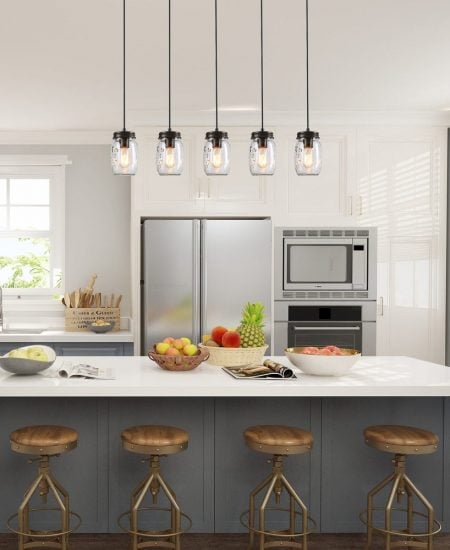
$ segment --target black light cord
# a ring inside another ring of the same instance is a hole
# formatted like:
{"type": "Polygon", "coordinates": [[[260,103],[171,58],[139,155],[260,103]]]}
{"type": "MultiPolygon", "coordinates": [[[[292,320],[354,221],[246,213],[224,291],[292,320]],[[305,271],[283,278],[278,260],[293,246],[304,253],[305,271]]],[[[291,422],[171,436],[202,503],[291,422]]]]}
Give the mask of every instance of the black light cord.
{"type": "Polygon", "coordinates": [[[261,57],[260,61],[261,67],[260,66],[261,74],[261,130],[264,131],[264,61],[263,40],[264,36],[263,31],[263,0],[260,0],[260,57],[261,57]]]}
{"type": "Polygon", "coordinates": [[[171,131],[171,0],[168,0],[168,7],[169,11],[168,18],[168,72],[168,82],[169,94],[168,103],[169,119],[168,130],[171,131]]]}
{"type": "Polygon", "coordinates": [[[306,96],[307,118],[307,131],[309,131],[309,0],[306,0],[306,96]]]}
{"type": "Polygon", "coordinates": [[[126,126],[126,8],[125,4],[126,0],[123,0],[123,129],[125,132],[126,126]]]}
{"type": "Polygon", "coordinates": [[[215,92],[216,114],[216,131],[218,131],[218,34],[217,11],[217,0],[215,0],[215,92]]]}

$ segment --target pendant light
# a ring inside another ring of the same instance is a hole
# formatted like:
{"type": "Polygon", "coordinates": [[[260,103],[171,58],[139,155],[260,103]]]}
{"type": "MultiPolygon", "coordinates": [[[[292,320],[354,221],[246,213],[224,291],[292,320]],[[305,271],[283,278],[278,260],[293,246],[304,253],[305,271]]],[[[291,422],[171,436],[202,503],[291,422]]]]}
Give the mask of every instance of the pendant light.
{"type": "Polygon", "coordinates": [[[203,158],[204,170],[207,175],[228,175],[230,168],[230,145],[228,139],[228,133],[218,130],[218,56],[217,52],[218,48],[217,15],[217,0],[215,0],[215,112],[216,114],[215,118],[216,122],[215,129],[207,132],[205,138],[203,158]]]}
{"type": "Polygon", "coordinates": [[[126,115],[126,11],[125,0],[123,0],[123,130],[114,132],[113,137],[111,153],[111,164],[114,175],[135,175],[137,168],[137,145],[135,133],[127,130],[125,121],[126,115]]]}
{"type": "Polygon", "coordinates": [[[297,133],[297,139],[295,149],[295,167],[297,175],[320,175],[322,161],[321,156],[321,147],[319,133],[310,130],[309,125],[309,0],[306,0],[306,98],[307,126],[306,130],[297,133]]]}
{"type": "Polygon", "coordinates": [[[252,175],[273,175],[275,170],[275,144],[273,132],[264,131],[264,62],[263,39],[263,0],[260,0],[260,65],[261,87],[261,131],[252,132],[249,155],[249,167],[252,175]]]}
{"type": "Polygon", "coordinates": [[[183,146],[180,132],[173,131],[171,127],[171,0],[168,0],[168,91],[168,130],[159,133],[156,157],[157,170],[160,175],[181,175],[183,167],[183,146]]]}

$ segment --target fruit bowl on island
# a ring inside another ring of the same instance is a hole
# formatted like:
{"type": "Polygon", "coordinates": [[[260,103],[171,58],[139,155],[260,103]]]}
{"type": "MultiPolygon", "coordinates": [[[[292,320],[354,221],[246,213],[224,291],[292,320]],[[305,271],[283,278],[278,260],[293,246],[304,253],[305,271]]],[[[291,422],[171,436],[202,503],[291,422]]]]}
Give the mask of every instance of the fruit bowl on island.
{"type": "Polygon", "coordinates": [[[0,358],[0,367],[13,374],[22,375],[32,375],[42,371],[50,367],[56,359],[55,351],[51,347],[39,345],[41,346],[27,346],[12,350],[7,354],[1,357],[0,358]]]}
{"type": "Polygon", "coordinates": [[[305,374],[321,376],[343,376],[352,367],[361,356],[360,352],[354,349],[344,348],[339,348],[335,346],[329,346],[318,348],[309,346],[307,347],[300,347],[286,348],[284,351],[289,360],[305,374]]]}
{"type": "Polygon", "coordinates": [[[198,349],[195,354],[190,356],[181,354],[173,355],[160,354],[156,352],[157,345],[155,345],[152,350],[148,352],[148,357],[156,363],[160,367],[165,370],[178,372],[185,371],[189,371],[194,369],[209,358],[209,354],[207,350],[203,349],[198,349]]]}

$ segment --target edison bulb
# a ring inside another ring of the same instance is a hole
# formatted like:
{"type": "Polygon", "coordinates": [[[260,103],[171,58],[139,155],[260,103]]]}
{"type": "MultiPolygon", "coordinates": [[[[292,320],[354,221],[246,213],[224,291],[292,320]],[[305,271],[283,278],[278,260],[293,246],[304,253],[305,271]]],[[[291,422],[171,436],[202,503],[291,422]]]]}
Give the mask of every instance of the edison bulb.
{"type": "Polygon", "coordinates": [[[167,147],[166,149],[165,164],[168,169],[173,168],[175,165],[176,160],[175,157],[175,152],[173,147],[167,147]]]}
{"type": "Polygon", "coordinates": [[[213,149],[212,162],[213,166],[217,169],[221,167],[222,165],[222,148],[220,147],[214,147],[213,149]]]}
{"type": "Polygon", "coordinates": [[[129,147],[121,147],[120,150],[120,166],[123,168],[128,168],[130,161],[129,147]]]}
{"type": "Polygon", "coordinates": [[[306,169],[310,169],[313,167],[314,161],[314,152],[313,148],[309,147],[305,147],[304,152],[303,164],[306,169]]]}
{"type": "Polygon", "coordinates": [[[259,147],[258,152],[258,166],[261,168],[266,168],[268,163],[267,152],[267,147],[259,147]]]}

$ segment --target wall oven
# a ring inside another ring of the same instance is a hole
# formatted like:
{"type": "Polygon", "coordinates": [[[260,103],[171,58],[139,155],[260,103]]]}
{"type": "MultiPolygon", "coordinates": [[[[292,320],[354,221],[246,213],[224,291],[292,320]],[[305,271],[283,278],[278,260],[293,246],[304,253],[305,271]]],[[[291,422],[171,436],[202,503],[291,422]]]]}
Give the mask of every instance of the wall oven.
{"type": "Polygon", "coordinates": [[[283,355],[285,347],[299,347],[308,346],[323,347],[329,345],[360,350],[365,355],[376,355],[376,302],[368,301],[366,302],[355,302],[346,304],[339,302],[323,304],[319,302],[305,304],[281,302],[275,302],[275,320],[274,327],[275,355],[283,355]]]}
{"type": "Polygon", "coordinates": [[[275,228],[275,300],[310,299],[376,299],[376,228],[330,228],[324,229],[292,228],[275,228]]]}

